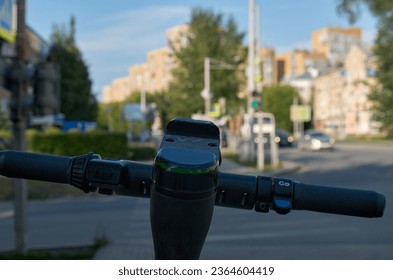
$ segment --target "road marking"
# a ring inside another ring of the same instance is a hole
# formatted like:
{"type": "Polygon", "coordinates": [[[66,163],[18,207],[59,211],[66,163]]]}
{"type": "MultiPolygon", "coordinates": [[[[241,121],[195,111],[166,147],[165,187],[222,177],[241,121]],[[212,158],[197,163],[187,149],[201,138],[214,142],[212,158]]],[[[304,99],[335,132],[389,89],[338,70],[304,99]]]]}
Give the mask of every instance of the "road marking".
{"type": "Polygon", "coordinates": [[[12,210],[7,210],[9,211],[0,212],[0,219],[8,218],[14,216],[14,211],[12,210]]]}
{"type": "Polygon", "coordinates": [[[325,229],[300,230],[286,231],[276,232],[278,231],[270,232],[251,233],[223,234],[212,234],[206,237],[206,243],[214,242],[227,241],[234,241],[256,239],[270,238],[272,237],[279,238],[283,238],[293,236],[297,236],[316,235],[325,234],[329,232],[335,233],[340,232],[356,232],[356,228],[352,227],[342,227],[339,229],[331,229],[323,228],[325,229]]]}

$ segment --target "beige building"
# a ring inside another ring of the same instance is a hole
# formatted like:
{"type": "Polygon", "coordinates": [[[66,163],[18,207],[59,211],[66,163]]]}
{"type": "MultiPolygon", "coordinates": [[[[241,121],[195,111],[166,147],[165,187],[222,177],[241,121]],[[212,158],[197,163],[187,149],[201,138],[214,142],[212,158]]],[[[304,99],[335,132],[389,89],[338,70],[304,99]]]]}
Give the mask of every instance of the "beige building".
{"type": "Polygon", "coordinates": [[[321,69],[327,68],[328,63],[325,55],[320,53],[310,52],[306,50],[292,50],[294,51],[279,55],[276,57],[277,73],[277,83],[286,84],[296,88],[297,89],[302,102],[305,104],[310,104],[312,99],[313,79],[318,76],[321,69]]]}
{"type": "Polygon", "coordinates": [[[166,31],[167,45],[168,48],[172,50],[178,50],[186,46],[188,42],[187,38],[189,30],[189,26],[187,25],[181,25],[170,28],[166,31]]]}
{"type": "Polygon", "coordinates": [[[305,50],[293,50],[293,51],[277,55],[276,57],[277,69],[277,77],[278,81],[281,81],[285,76],[292,75],[300,74],[304,73],[306,69],[304,61],[306,56],[309,52],[305,50]]]}
{"type": "Polygon", "coordinates": [[[322,54],[326,56],[329,61],[332,65],[343,62],[352,45],[360,45],[362,41],[362,32],[360,28],[354,27],[343,29],[338,26],[334,26],[317,30],[312,33],[312,44],[313,52],[322,54]]]}
{"type": "Polygon", "coordinates": [[[127,77],[114,80],[111,85],[105,86],[103,90],[103,102],[106,103],[123,101],[126,97],[131,95],[134,92],[140,92],[144,91],[150,93],[158,93],[166,90],[167,89],[172,78],[171,73],[176,64],[172,49],[173,51],[183,47],[187,44],[187,39],[188,25],[181,25],[168,29],[166,33],[167,46],[153,50],[148,53],[146,63],[131,66],[128,70],[128,75],[127,77]]]}
{"type": "Polygon", "coordinates": [[[107,86],[104,87],[103,92],[103,103],[107,103],[123,101],[128,95],[129,97],[130,89],[130,81],[129,77],[124,77],[122,78],[118,78],[112,81],[111,85],[107,86]]]}
{"type": "Polygon", "coordinates": [[[358,46],[353,45],[350,50],[344,61],[343,67],[339,68],[334,68],[319,75],[314,81],[314,125],[316,129],[322,130],[341,140],[349,135],[377,134],[379,131],[379,124],[372,120],[372,104],[368,97],[372,86],[376,83],[374,76],[375,70],[375,56],[371,55],[370,51],[358,46]]]}
{"type": "Polygon", "coordinates": [[[277,83],[285,81],[295,76],[302,75],[311,69],[319,69],[326,68],[327,64],[327,58],[324,54],[315,52],[311,52],[307,50],[300,50],[296,49],[286,53],[276,55],[275,61],[277,74],[276,75],[277,79],[276,81],[277,83]]]}
{"type": "Polygon", "coordinates": [[[128,77],[130,81],[130,88],[128,94],[129,95],[130,95],[134,92],[146,90],[146,85],[149,78],[148,66],[147,63],[143,63],[145,64],[140,64],[131,66],[128,71],[128,77]]]}
{"type": "Polygon", "coordinates": [[[168,89],[169,83],[172,78],[171,73],[174,63],[172,57],[172,51],[167,47],[154,50],[148,53],[147,66],[147,70],[149,77],[146,82],[146,92],[161,92],[168,89]]]}
{"type": "Polygon", "coordinates": [[[276,55],[277,82],[290,85],[297,89],[302,102],[313,106],[314,118],[314,124],[316,128],[326,131],[339,138],[343,138],[347,135],[353,135],[373,133],[377,132],[371,119],[371,106],[368,100],[368,94],[373,78],[366,75],[368,69],[376,69],[369,65],[371,60],[369,52],[360,48],[362,33],[360,28],[351,28],[345,29],[335,26],[317,30],[312,33],[312,50],[295,50],[282,54],[276,55]],[[353,77],[354,75],[361,75],[356,83],[353,77]],[[360,78],[364,82],[358,82],[360,78]]]}
{"type": "Polygon", "coordinates": [[[343,29],[338,26],[334,26],[317,30],[312,33],[312,51],[295,49],[289,52],[276,55],[275,59],[276,69],[276,82],[279,83],[292,84],[291,80],[308,72],[313,76],[317,75],[319,71],[340,64],[342,65],[352,45],[361,45],[362,34],[361,29],[356,27],[345,29],[343,29]]]}

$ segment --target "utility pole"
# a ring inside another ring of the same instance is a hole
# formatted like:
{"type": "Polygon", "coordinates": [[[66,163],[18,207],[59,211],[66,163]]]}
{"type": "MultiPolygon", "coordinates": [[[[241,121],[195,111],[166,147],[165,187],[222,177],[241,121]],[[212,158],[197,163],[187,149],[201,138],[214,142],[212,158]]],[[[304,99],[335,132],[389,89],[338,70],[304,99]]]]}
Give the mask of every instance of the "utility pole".
{"type": "Polygon", "coordinates": [[[211,108],[211,98],[210,79],[210,61],[209,57],[205,57],[204,60],[204,79],[205,103],[205,115],[208,116],[211,108]]]}
{"type": "Polygon", "coordinates": [[[146,72],[143,72],[142,79],[142,87],[140,101],[140,105],[142,116],[142,132],[144,132],[146,128],[146,109],[147,111],[146,102],[146,97],[147,85],[147,81],[146,72]]]}
{"type": "MultiPolygon", "coordinates": [[[[260,64],[261,63],[260,42],[260,10],[257,4],[255,11],[256,35],[255,33],[256,49],[257,52],[256,59],[254,62],[253,68],[255,69],[255,66],[257,66],[256,72],[254,76],[254,80],[256,84],[255,87],[258,93],[260,94],[261,102],[262,103],[262,90],[263,92],[262,83],[262,76],[260,64]]],[[[258,117],[258,134],[257,157],[257,169],[264,170],[265,166],[265,158],[264,135],[264,121],[262,109],[262,105],[261,103],[261,107],[260,111],[262,115],[258,117]]]]}
{"type": "Polygon", "coordinates": [[[254,133],[253,129],[254,125],[254,109],[251,104],[252,100],[252,94],[256,89],[254,77],[255,75],[255,69],[254,65],[255,59],[255,22],[254,18],[255,12],[255,0],[249,0],[249,32],[248,37],[249,35],[248,58],[248,84],[247,82],[248,87],[247,110],[249,125],[249,137],[248,142],[249,143],[245,142],[246,147],[245,154],[245,159],[251,160],[254,156],[255,152],[254,133]]]}
{"type": "MultiPolygon", "coordinates": [[[[205,57],[204,60],[204,88],[201,93],[201,95],[205,101],[205,116],[209,116],[213,94],[211,90],[211,86],[210,71],[213,70],[219,70],[223,69],[230,70],[237,70],[237,66],[232,64],[227,63],[213,58],[205,57]]],[[[225,101],[221,98],[219,101],[221,108],[225,108],[225,101]]]]}
{"type": "MultiPolygon", "coordinates": [[[[26,90],[23,85],[23,81],[25,61],[26,28],[25,27],[25,0],[17,0],[17,31],[16,38],[17,58],[16,63],[21,71],[19,71],[19,83],[16,92],[12,92],[15,103],[14,106],[17,106],[17,116],[13,121],[13,141],[15,150],[24,151],[26,150],[25,132],[26,128],[26,115],[23,108],[26,92],[26,90]]],[[[27,248],[26,240],[27,232],[26,210],[27,198],[27,187],[25,179],[14,179],[15,198],[14,205],[14,209],[15,215],[14,219],[15,241],[16,252],[27,253],[27,248]]]]}

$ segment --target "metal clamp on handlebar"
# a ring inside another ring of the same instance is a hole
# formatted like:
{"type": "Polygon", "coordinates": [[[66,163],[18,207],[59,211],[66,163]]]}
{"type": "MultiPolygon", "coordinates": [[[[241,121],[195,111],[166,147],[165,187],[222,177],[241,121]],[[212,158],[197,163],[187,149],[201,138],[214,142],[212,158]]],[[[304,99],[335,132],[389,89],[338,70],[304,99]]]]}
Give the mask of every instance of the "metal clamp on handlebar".
{"type": "Polygon", "coordinates": [[[270,207],[271,203],[271,199],[273,184],[273,178],[269,177],[262,176],[258,176],[257,179],[256,199],[255,204],[255,211],[260,212],[265,212],[265,213],[269,212],[270,207]]]}
{"type": "Polygon", "coordinates": [[[255,204],[255,211],[260,212],[269,212],[269,208],[275,211],[279,214],[287,214],[291,211],[293,198],[294,189],[292,180],[284,178],[275,178],[262,176],[258,176],[257,183],[257,196],[255,204]]]}
{"type": "Polygon", "coordinates": [[[89,185],[86,180],[86,176],[87,166],[90,160],[94,158],[96,159],[100,159],[100,156],[92,153],[92,152],[89,153],[84,155],[78,156],[73,157],[72,162],[70,184],[78,188],[86,193],[93,192],[95,192],[96,188],[94,187],[89,186],[89,185]]]}

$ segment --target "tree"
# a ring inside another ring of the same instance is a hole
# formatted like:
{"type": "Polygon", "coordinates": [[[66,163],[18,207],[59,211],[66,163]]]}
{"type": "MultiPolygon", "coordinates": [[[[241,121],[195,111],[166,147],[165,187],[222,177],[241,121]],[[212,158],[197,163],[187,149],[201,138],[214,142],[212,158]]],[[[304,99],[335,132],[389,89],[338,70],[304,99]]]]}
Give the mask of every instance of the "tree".
{"type": "Polygon", "coordinates": [[[188,42],[186,46],[178,50],[173,50],[179,66],[173,70],[173,80],[170,84],[168,93],[163,96],[161,101],[158,105],[168,119],[181,116],[188,117],[193,113],[204,110],[204,101],[201,96],[201,92],[204,87],[204,59],[207,57],[235,66],[236,69],[210,70],[211,89],[214,95],[213,102],[224,96],[229,107],[238,107],[239,101],[237,96],[239,91],[239,86],[244,76],[244,71],[238,71],[244,63],[246,55],[246,51],[242,45],[244,34],[238,31],[235,21],[231,18],[224,24],[222,14],[215,14],[211,11],[198,8],[193,8],[191,14],[191,19],[189,25],[189,31],[187,37],[188,42]],[[167,108],[162,108],[161,104],[165,104],[167,108]]]}
{"type": "Polygon", "coordinates": [[[393,1],[389,0],[340,0],[337,8],[340,13],[348,16],[350,22],[355,22],[360,14],[361,10],[361,5],[365,4],[378,19],[378,32],[375,44],[375,48],[374,52],[377,57],[377,65],[376,78],[380,84],[374,88],[369,98],[374,101],[375,119],[381,122],[383,127],[387,131],[389,136],[393,138],[393,51],[393,1]]]}
{"type": "Polygon", "coordinates": [[[127,122],[124,117],[124,108],[125,102],[112,102],[114,103],[106,104],[102,103],[99,105],[99,109],[97,118],[97,122],[100,129],[104,129],[108,130],[112,132],[127,132],[127,122]]]}
{"type": "Polygon", "coordinates": [[[71,17],[69,30],[60,25],[55,25],[51,37],[51,39],[53,46],[50,51],[50,58],[61,65],[61,111],[67,120],[84,120],[93,121],[97,118],[98,106],[95,96],[92,93],[91,87],[92,85],[89,75],[88,67],[84,61],[82,55],[77,46],[75,40],[75,21],[74,17],[71,17]]]}
{"type": "Polygon", "coordinates": [[[290,107],[293,103],[294,98],[298,95],[296,89],[290,86],[272,85],[274,86],[270,86],[264,87],[262,98],[262,104],[264,112],[268,113],[272,113],[275,117],[276,127],[280,129],[284,129],[288,131],[291,131],[293,127],[292,123],[290,119],[290,107]]]}
{"type": "Polygon", "coordinates": [[[0,131],[2,130],[6,130],[10,129],[11,123],[8,116],[4,113],[2,112],[0,112],[0,131]]]}

